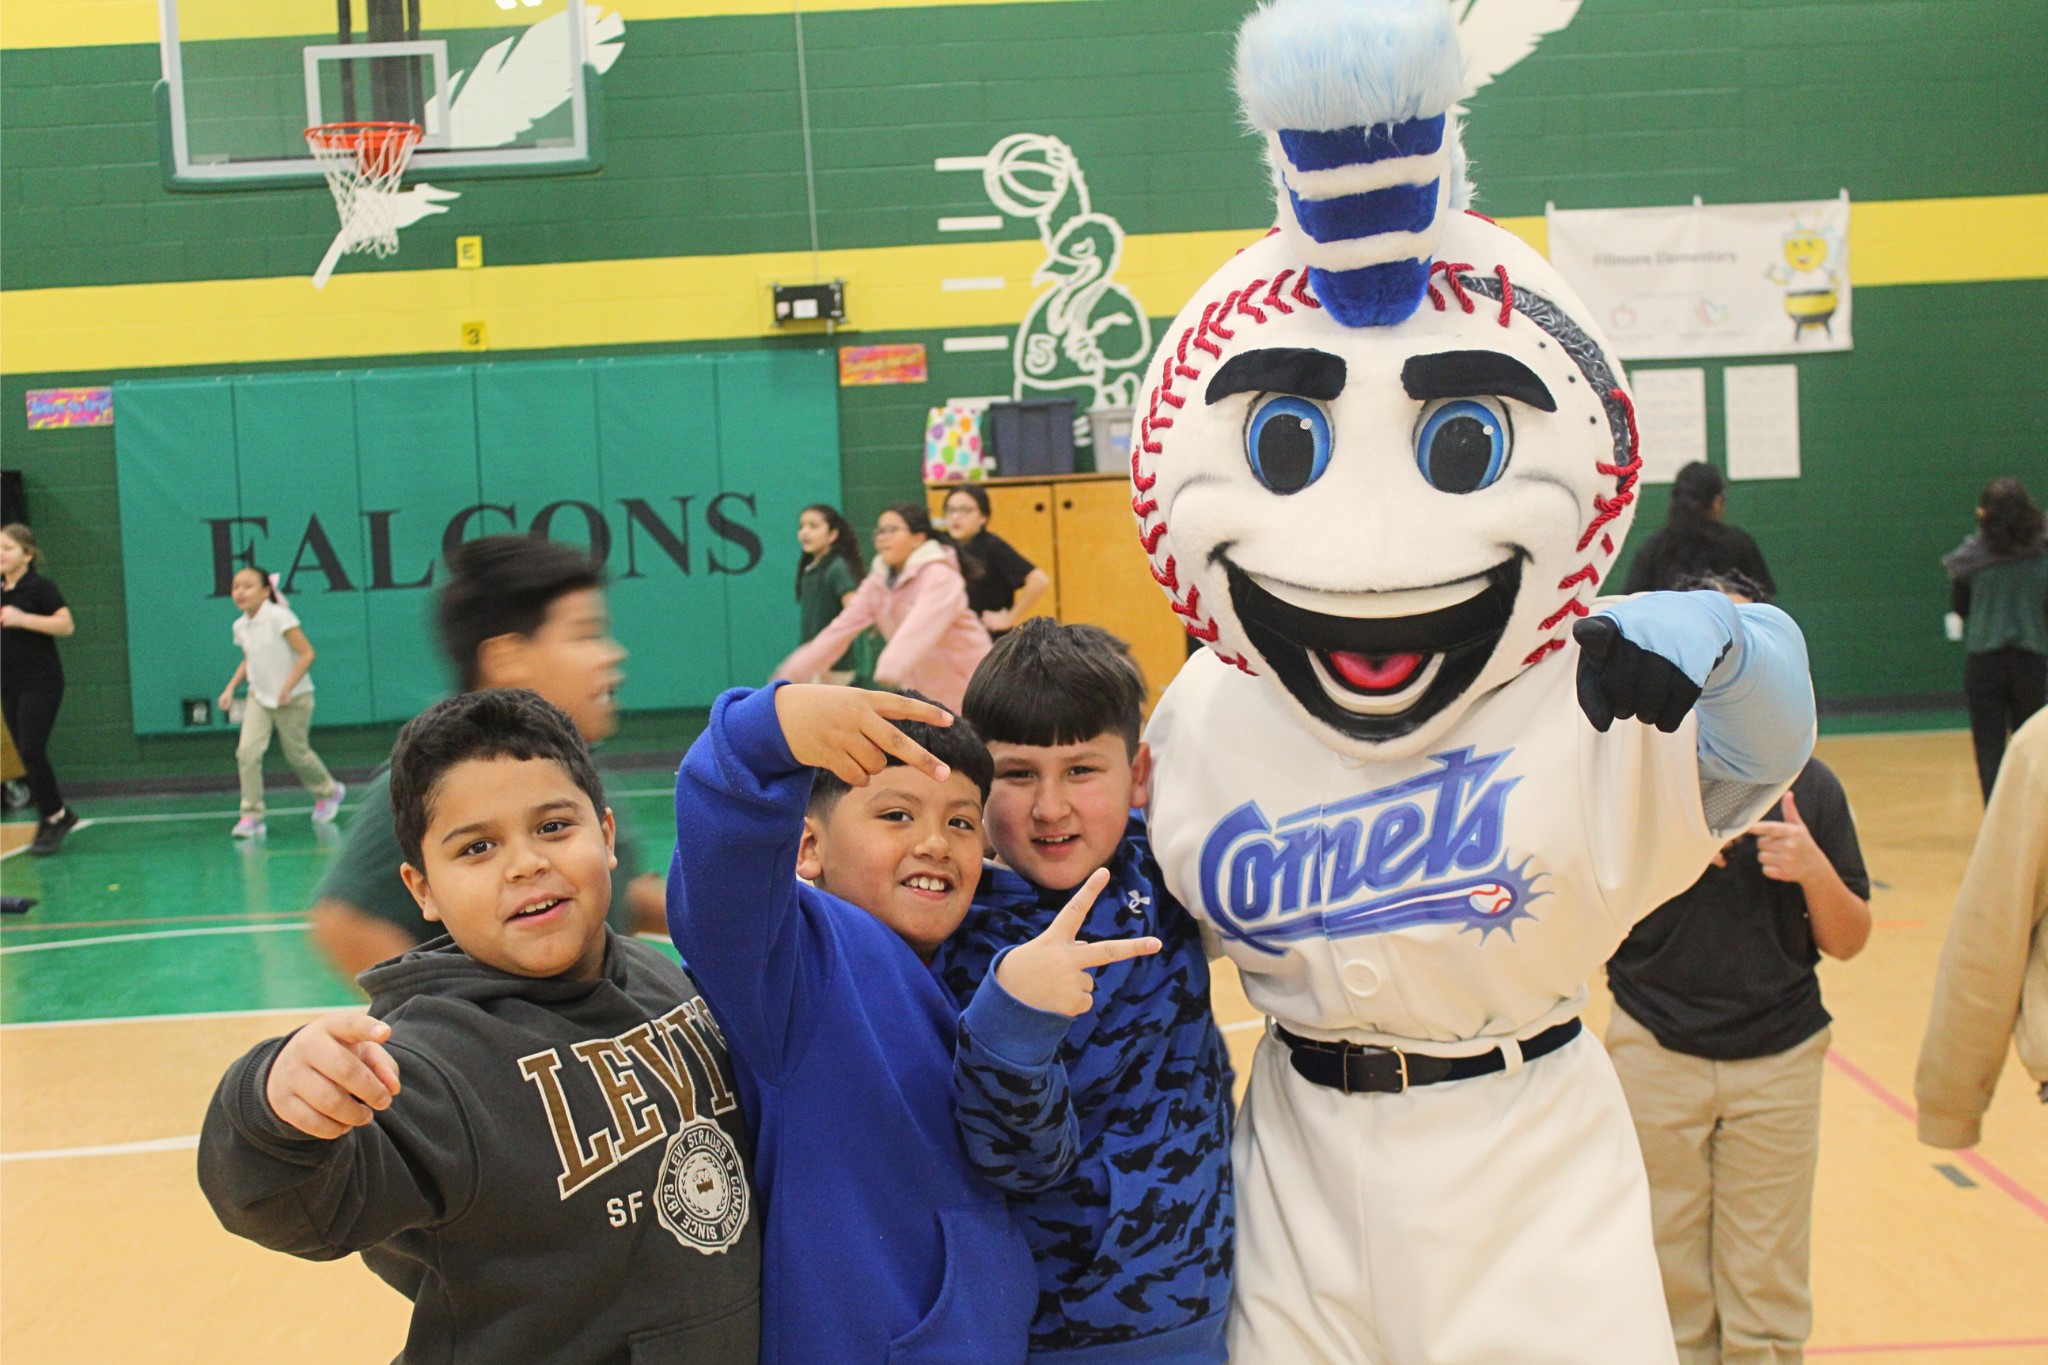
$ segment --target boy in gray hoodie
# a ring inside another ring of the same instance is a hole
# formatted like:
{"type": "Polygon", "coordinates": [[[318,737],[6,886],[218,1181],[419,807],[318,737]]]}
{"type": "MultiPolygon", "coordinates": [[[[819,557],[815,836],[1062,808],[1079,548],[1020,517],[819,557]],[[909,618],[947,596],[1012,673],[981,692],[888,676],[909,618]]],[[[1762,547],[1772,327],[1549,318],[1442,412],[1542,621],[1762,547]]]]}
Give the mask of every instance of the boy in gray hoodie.
{"type": "Polygon", "coordinates": [[[425,914],[450,933],[363,973],[370,1013],[338,1012],[257,1047],[228,1070],[207,1114],[198,1155],[201,1185],[226,1228],[274,1249],[321,1261],[361,1251],[368,1266],[416,1304],[402,1361],[755,1362],[759,1349],[760,1220],[749,1190],[751,1156],[724,1039],[688,974],[656,950],[609,930],[614,823],[582,742],[568,716],[529,691],[481,691],[444,701],[406,726],[393,753],[391,794],[405,882],[425,914]]]}

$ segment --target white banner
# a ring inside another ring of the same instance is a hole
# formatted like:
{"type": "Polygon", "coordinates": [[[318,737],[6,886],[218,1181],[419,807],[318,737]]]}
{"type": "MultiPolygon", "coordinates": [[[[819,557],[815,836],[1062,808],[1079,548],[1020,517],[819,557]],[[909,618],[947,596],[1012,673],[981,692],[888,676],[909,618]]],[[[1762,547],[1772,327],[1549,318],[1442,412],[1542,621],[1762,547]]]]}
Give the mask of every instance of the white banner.
{"type": "Polygon", "coordinates": [[[1851,295],[1847,254],[1850,203],[1844,198],[1823,201],[1614,210],[1548,211],[1549,258],[1587,304],[1623,360],[1783,354],[1851,349],[1851,295]]]}

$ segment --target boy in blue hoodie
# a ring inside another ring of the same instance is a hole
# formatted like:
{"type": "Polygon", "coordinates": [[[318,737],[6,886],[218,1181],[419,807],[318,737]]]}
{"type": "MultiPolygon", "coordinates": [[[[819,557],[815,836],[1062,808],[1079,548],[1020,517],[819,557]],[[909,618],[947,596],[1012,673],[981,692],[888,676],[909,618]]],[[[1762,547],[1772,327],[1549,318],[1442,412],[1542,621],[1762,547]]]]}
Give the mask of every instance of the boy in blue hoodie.
{"type": "Polygon", "coordinates": [[[975,1170],[1011,1192],[1038,1269],[1039,1301],[1031,1332],[1031,1359],[1041,1365],[1115,1365],[1134,1361],[1218,1365],[1227,1359],[1223,1329],[1232,1286],[1233,1214],[1230,1156],[1231,1070],[1211,1012],[1207,958],[1195,923],[1163,887],[1139,812],[1149,796],[1150,755],[1139,739],[1146,685],[1123,643],[1097,627],[1034,619],[1000,640],[973,677],[962,708],[993,751],[995,777],[985,812],[989,841],[1005,865],[988,867],[966,921],[939,951],[934,969],[964,1008],[956,1071],[961,1135],[975,1170]],[[1163,950],[1100,968],[1080,987],[1064,958],[1077,929],[1104,936],[1155,935],[1163,950]]]}
{"type": "MultiPolygon", "coordinates": [[[[765,1365],[1012,1365],[1025,1359],[1037,1285],[1029,1248],[1001,1193],[970,1169],[955,1129],[953,1075],[958,1009],[927,966],[932,953],[958,928],[981,873],[982,811],[994,765],[974,730],[923,699],[838,688],[788,685],[722,695],[677,776],[678,844],[668,886],[673,938],[724,1029],[755,1140],[755,1180],[764,1204],[762,1359],[765,1365]]],[[[1139,942],[1074,945],[1048,978],[1085,979],[1087,968],[1158,948],[1139,942]]]]}

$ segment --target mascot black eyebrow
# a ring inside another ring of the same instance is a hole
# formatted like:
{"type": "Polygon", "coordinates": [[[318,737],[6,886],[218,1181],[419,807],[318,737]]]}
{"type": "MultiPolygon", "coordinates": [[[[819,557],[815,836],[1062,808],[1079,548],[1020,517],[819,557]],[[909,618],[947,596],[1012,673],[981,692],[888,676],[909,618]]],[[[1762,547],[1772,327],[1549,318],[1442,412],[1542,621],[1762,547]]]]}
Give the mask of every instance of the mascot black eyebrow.
{"type": "Polygon", "coordinates": [[[1272,167],[1279,226],[1217,271],[1175,319],[1146,375],[1132,457],[1133,511],[1155,577],[1204,651],[1191,659],[1152,719],[1154,847],[1171,888],[1215,933],[1269,1020],[1236,1144],[1239,1248],[1231,1353],[1246,1365],[1673,1360],[1635,1137],[1605,1052],[1579,1025],[1585,985],[1637,919],[1693,882],[1723,842],[1770,806],[1810,753],[1815,722],[1803,638],[1784,613],[1705,592],[1597,599],[1629,527],[1641,465],[1625,376],[1586,308],[1537,251],[1469,208],[1457,113],[1465,72],[1446,0],[1273,0],[1247,19],[1238,41],[1237,89],[1272,167]]]}

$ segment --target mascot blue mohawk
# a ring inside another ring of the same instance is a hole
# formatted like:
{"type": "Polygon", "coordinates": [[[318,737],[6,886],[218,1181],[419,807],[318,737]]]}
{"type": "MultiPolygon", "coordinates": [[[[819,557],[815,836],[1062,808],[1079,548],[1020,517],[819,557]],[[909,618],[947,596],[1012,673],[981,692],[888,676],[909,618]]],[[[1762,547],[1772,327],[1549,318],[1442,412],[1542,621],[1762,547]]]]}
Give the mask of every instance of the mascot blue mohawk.
{"type": "Polygon", "coordinates": [[[1215,933],[1270,1023],[1236,1143],[1239,1252],[1230,1345],[1238,1365],[1658,1362],[1672,1359],[1636,1139],[1605,1052],[1580,1027],[1585,985],[1637,920],[1694,881],[1722,845],[1771,805],[1811,752],[1814,717],[1802,637],[1782,611],[1699,592],[1596,599],[1629,527],[1640,463],[1625,377],[1584,306],[1537,252],[1472,211],[1455,105],[1466,86],[1446,0],[1273,0],[1245,21],[1237,51],[1238,90],[1274,172],[1278,228],[1219,269],[1175,320],[1147,374],[1132,455],[1133,508],[1154,575],[1204,650],[1189,662],[1152,719],[1154,846],[1172,889],[1215,933]]]}

